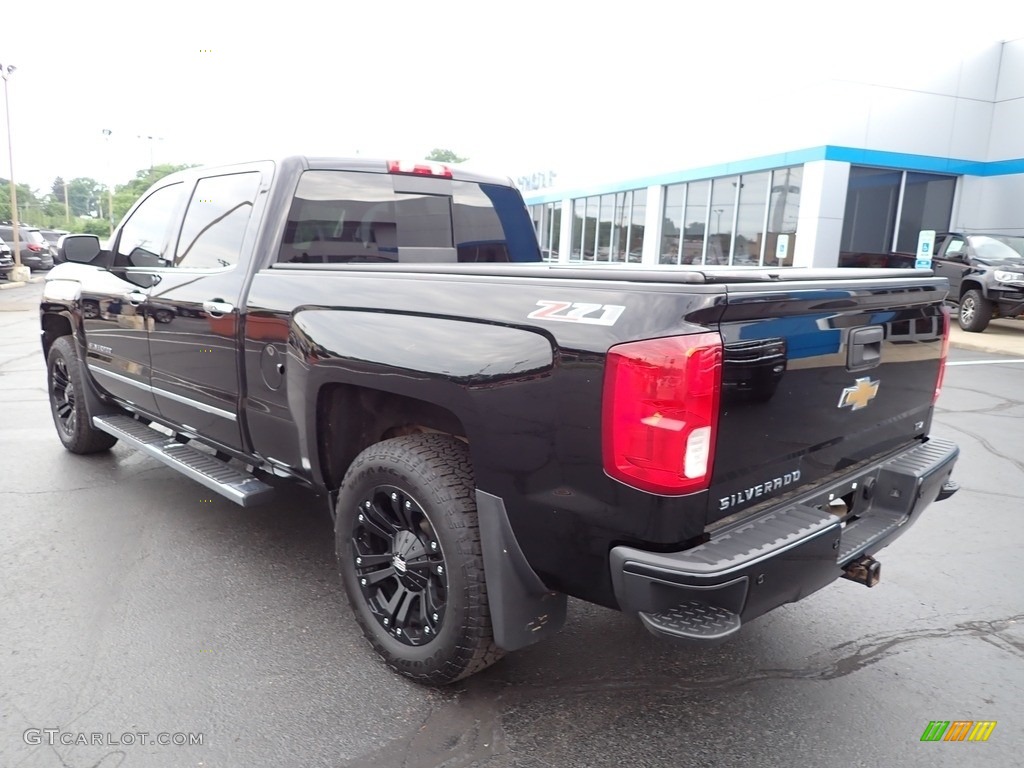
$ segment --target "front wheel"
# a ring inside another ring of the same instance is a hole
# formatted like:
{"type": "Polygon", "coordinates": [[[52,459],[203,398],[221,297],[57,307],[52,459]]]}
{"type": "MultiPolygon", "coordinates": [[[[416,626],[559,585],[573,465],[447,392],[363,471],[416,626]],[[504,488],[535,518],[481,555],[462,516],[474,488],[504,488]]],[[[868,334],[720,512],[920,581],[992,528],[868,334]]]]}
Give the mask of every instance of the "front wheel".
{"type": "Polygon", "coordinates": [[[994,314],[994,306],[993,302],[985,298],[981,291],[977,289],[970,289],[961,298],[958,319],[958,323],[963,330],[970,332],[983,332],[987,327],[994,314]]]}
{"type": "Polygon", "coordinates": [[[54,341],[47,358],[48,390],[52,414],[59,438],[67,450],[79,454],[89,454],[108,450],[117,442],[116,438],[93,427],[86,403],[85,392],[86,384],[83,379],[78,357],[72,337],[62,336],[54,341]]]}
{"type": "Polygon", "coordinates": [[[386,440],[364,450],[348,469],[339,494],[336,518],[336,550],[344,587],[356,618],[369,642],[389,666],[416,682],[441,685],[462,679],[496,662],[504,654],[493,641],[474,495],[474,486],[467,446],[456,438],[440,434],[418,434],[386,440]]]}

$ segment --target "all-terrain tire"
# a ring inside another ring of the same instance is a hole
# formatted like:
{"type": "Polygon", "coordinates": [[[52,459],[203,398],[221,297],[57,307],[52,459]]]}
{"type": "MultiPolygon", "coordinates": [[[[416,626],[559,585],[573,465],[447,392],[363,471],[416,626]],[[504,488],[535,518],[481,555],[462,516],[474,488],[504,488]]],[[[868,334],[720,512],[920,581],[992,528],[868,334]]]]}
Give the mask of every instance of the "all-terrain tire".
{"type": "Polygon", "coordinates": [[[336,551],[345,591],[362,631],[381,658],[394,670],[419,683],[445,685],[472,675],[498,661],[505,653],[494,644],[475,502],[475,487],[466,443],[444,434],[417,434],[389,439],[368,447],[354,460],[341,485],[336,510],[336,551]]]}
{"type": "Polygon", "coordinates": [[[54,341],[47,356],[47,381],[51,411],[59,438],[67,450],[77,454],[90,454],[108,450],[117,442],[116,438],[93,427],[85,395],[86,387],[76,348],[72,336],[62,336],[54,341]]]}
{"type": "Polygon", "coordinates": [[[977,289],[970,289],[961,297],[958,315],[958,322],[963,331],[979,333],[984,331],[989,324],[994,314],[994,303],[984,297],[983,293],[977,289]]]}

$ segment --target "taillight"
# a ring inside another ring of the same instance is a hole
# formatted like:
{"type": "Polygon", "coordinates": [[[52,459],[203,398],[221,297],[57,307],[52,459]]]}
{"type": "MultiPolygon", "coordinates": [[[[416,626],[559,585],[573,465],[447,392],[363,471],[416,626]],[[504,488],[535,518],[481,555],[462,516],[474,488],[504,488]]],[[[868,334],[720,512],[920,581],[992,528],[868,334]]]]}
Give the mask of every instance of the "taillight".
{"type": "Polygon", "coordinates": [[[722,339],[716,332],[632,342],[615,346],[608,351],[604,380],[602,437],[604,468],[609,476],[626,484],[653,493],[677,495],[704,490],[709,486],[713,466],[722,372],[722,339]]]}
{"type": "Polygon", "coordinates": [[[452,170],[443,164],[435,163],[413,163],[393,160],[387,163],[388,173],[420,175],[452,179],[452,170]]]}
{"type": "Polygon", "coordinates": [[[43,250],[43,247],[37,244],[29,243],[26,247],[31,251],[35,252],[39,252],[43,250]]]}
{"type": "Polygon", "coordinates": [[[950,310],[948,306],[942,304],[941,308],[942,318],[942,345],[936,384],[933,399],[933,405],[936,404],[941,392],[947,361],[950,338],[950,310]]]}

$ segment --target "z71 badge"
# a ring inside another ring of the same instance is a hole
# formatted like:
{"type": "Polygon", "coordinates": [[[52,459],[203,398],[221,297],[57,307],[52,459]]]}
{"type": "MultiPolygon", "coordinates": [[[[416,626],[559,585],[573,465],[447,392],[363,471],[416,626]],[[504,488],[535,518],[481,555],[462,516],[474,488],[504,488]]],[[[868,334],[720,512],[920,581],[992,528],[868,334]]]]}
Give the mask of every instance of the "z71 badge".
{"type": "Polygon", "coordinates": [[[537,304],[540,308],[527,315],[528,318],[613,326],[626,308],[620,305],[605,305],[593,303],[539,300],[537,304]]]}

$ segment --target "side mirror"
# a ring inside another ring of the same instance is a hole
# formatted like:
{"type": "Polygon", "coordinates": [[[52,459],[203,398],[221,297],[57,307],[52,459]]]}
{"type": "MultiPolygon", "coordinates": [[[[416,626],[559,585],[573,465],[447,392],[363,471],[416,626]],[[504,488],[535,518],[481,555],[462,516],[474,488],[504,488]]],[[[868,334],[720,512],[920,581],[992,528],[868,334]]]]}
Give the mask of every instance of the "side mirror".
{"type": "Polygon", "coordinates": [[[61,257],[66,261],[78,263],[89,264],[95,261],[102,252],[98,236],[85,234],[63,235],[59,241],[59,249],[61,257]]]}

